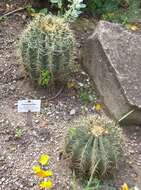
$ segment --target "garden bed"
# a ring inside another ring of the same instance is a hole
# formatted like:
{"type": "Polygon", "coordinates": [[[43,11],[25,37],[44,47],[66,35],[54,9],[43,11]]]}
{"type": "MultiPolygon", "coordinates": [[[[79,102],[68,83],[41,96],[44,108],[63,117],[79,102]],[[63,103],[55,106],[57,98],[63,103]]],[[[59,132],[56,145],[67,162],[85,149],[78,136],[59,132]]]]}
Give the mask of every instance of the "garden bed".
{"type": "MultiPolygon", "coordinates": [[[[50,157],[50,169],[54,172],[53,182],[55,190],[71,189],[72,177],[72,173],[68,166],[68,162],[61,157],[64,142],[64,138],[67,132],[69,127],[68,123],[80,116],[90,114],[98,114],[100,113],[95,110],[95,103],[100,102],[93,87],[94,85],[86,74],[81,70],[75,74],[74,79],[75,84],[77,84],[77,88],[70,87],[72,88],[65,87],[58,97],[48,101],[48,98],[54,97],[61,87],[60,85],[54,92],[48,92],[47,90],[39,88],[30,82],[30,81],[25,75],[17,54],[17,44],[19,36],[24,28],[29,19],[25,12],[19,12],[10,16],[5,21],[0,23],[0,190],[30,190],[39,189],[37,182],[37,178],[33,175],[32,166],[35,164],[41,153],[47,153],[50,157]],[[19,99],[26,99],[24,98],[42,99],[42,107],[41,114],[33,114],[33,129],[26,125],[26,115],[17,113],[17,108],[16,104],[19,99]],[[82,87],[87,85],[87,89],[93,89],[90,93],[94,98],[92,101],[84,102],[85,101],[82,97],[82,91],[80,94],[80,87],[82,87]],[[22,132],[18,133],[17,130],[22,132]],[[19,134],[18,139],[16,136],[19,134]]],[[[125,144],[123,156],[121,159],[117,173],[112,179],[105,181],[105,190],[108,183],[112,186],[118,188],[125,182],[132,186],[137,185],[140,189],[141,185],[141,130],[139,126],[123,126],[125,144]]],[[[91,20],[83,19],[83,21],[80,20],[72,26],[76,35],[78,52],[83,46],[88,35],[93,31],[92,22],[91,20]]],[[[1,4],[0,11],[4,9],[1,4]]],[[[101,110],[100,114],[104,114],[101,110]]]]}

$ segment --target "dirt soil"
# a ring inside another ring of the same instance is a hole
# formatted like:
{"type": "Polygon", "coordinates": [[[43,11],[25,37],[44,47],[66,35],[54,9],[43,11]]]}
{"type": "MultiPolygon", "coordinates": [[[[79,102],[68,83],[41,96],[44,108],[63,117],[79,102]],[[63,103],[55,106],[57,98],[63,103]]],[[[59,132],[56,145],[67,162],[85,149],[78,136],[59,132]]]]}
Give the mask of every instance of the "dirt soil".
{"type": "MultiPolygon", "coordinates": [[[[44,89],[39,88],[31,83],[29,79],[25,77],[24,71],[17,52],[17,46],[19,35],[20,35],[29,19],[27,17],[25,12],[19,12],[12,15],[4,21],[0,23],[0,190],[35,190],[39,189],[38,184],[38,179],[33,175],[32,167],[37,164],[37,161],[41,153],[47,153],[50,157],[50,168],[54,173],[53,181],[55,190],[63,190],[71,189],[72,174],[69,169],[67,161],[60,158],[60,153],[62,152],[65,136],[69,127],[69,123],[74,119],[77,119],[80,115],[97,114],[94,107],[94,102],[99,100],[96,96],[95,90],[92,91],[92,96],[95,97],[94,100],[87,104],[82,101],[79,95],[79,90],[72,88],[68,89],[67,86],[60,95],[52,101],[48,101],[48,97],[54,96],[60,87],[57,88],[55,92],[51,93],[44,89]],[[28,99],[26,98],[39,99],[43,99],[41,113],[39,114],[33,114],[33,127],[27,126],[26,119],[26,115],[17,112],[17,101],[20,99],[28,99]],[[23,131],[17,138],[17,130],[23,131]]],[[[132,186],[137,185],[137,187],[141,189],[141,130],[140,126],[123,126],[125,140],[124,155],[119,164],[119,168],[115,177],[106,181],[104,190],[108,190],[107,185],[108,183],[118,188],[125,182],[132,186]]],[[[88,21],[87,21],[85,26],[81,27],[79,22],[75,25],[74,25],[78,48],[80,50],[86,38],[92,31],[87,29],[88,21]]],[[[89,78],[85,73],[81,71],[75,75],[74,81],[79,87],[87,85],[89,89],[93,89],[92,84],[89,78]]],[[[4,9],[1,3],[0,9],[2,13],[4,9]]]]}

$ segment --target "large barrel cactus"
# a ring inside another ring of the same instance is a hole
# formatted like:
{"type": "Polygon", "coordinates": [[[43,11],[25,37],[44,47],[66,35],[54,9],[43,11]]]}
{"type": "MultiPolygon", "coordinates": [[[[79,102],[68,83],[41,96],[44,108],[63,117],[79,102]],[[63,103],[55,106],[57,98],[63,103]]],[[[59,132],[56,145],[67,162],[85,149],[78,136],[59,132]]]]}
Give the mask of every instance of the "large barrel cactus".
{"type": "Polygon", "coordinates": [[[20,52],[24,65],[30,76],[33,80],[37,81],[39,85],[46,86],[57,80],[66,80],[73,66],[74,58],[74,53],[75,47],[74,38],[72,32],[69,27],[68,23],[65,22],[63,18],[58,17],[50,15],[45,16],[41,15],[34,19],[27,27],[21,36],[20,41],[20,52]]]}
{"type": "Polygon", "coordinates": [[[121,151],[122,133],[121,129],[117,126],[116,127],[114,122],[104,118],[97,119],[97,118],[93,116],[89,116],[85,118],[78,119],[73,123],[73,127],[70,128],[66,138],[65,147],[65,154],[70,157],[69,158],[71,162],[71,167],[75,170],[76,174],[78,174],[82,176],[90,178],[90,182],[92,180],[94,176],[97,177],[101,177],[107,174],[111,174],[116,167],[118,158],[119,158],[120,152],[121,151]]]}

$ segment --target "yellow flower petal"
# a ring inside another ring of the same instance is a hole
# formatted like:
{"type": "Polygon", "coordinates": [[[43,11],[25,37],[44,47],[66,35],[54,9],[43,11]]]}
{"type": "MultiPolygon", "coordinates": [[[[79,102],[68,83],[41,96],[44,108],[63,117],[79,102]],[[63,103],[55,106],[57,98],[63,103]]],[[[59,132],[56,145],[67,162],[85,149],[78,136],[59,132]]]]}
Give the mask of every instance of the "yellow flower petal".
{"type": "Polygon", "coordinates": [[[125,183],[124,183],[121,188],[121,190],[129,190],[128,185],[125,183]]]}
{"type": "Polygon", "coordinates": [[[98,103],[96,103],[95,108],[96,111],[98,111],[102,110],[102,105],[98,103]]]}
{"type": "Polygon", "coordinates": [[[39,159],[39,163],[42,165],[47,165],[49,161],[49,156],[46,154],[42,154],[39,159]]]}
{"type": "Polygon", "coordinates": [[[44,188],[51,189],[53,186],[52,181],[50,180],[46,181],[44,181],[39,184],[41,190],[42,189],[46,189],[44,188]]]}
{"type": "Polygon", "coordinates": [[[40,166],[33,166],[33,170],[35,173],[39,173],[41,170],[40,166]]]}
{"type": "Polygon", "coordinates": [[[46,170],[48,171],[44,171],[46,176],[46,177],[53,176],[53,172],[50,170],[46,170]]]}
{"type": "Polygon", "coordinates": [[[34,173],[39,177],[43,178],[48,177],[53,175],[53,172],[50,170],[44,171],[46,170],[41,169],[40,166],[34,166],[33,169],[34,173]]]}

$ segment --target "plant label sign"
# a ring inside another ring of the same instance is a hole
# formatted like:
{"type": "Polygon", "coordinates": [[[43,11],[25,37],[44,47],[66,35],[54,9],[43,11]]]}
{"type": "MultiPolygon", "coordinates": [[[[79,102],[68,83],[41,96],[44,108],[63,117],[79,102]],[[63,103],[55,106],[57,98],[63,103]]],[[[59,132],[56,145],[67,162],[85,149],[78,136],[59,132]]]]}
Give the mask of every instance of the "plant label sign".
{"type": "Polygon", "coordinates": [[[19,100],[18,103],[18,112],[40,112],[41,104],[41,100],[19,100]]]}
{"type": "Polygon", "coordinates": [[[41,100],[19,100],[18,103],[18,112],[23,113],[27,113],[27,126],[33,127],[32,118],[32,112],[40,112],[41,106],[41,100]]]}

